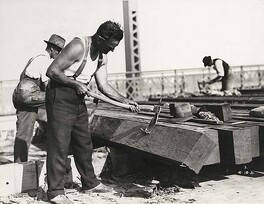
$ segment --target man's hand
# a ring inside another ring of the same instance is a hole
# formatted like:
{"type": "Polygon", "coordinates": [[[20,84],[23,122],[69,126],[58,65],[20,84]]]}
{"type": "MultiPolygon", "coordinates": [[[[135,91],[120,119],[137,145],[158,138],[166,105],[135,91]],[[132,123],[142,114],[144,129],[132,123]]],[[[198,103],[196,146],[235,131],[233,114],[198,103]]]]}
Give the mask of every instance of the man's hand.
{"type": "Polygon", "coordinates": [[[140,112],[140,111],[139,107],[137,103],[131,100],[127,99],[125,99],[124,103],[132,105],[130,107],[130,111],[133,112],[140,112]]]}
{"type": "Polygon", "coordinates": [[[77,82],[76,87],[76,91],[78,95],[84,95],[88,94],[89,89],[88,88],[86,85],[80,82],[76,81],[77,82]]]}

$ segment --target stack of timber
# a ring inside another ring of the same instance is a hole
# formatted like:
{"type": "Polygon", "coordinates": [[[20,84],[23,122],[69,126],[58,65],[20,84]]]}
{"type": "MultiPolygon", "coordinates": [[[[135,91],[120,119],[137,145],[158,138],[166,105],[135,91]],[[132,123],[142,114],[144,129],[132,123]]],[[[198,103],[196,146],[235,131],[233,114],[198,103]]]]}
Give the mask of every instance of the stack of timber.
{"type": "MultiPolygon", "coordinates": [[[[210,110],[210,107],[216,107],[223,106],[227,104],[231,107],[232,118],[224,122],[223,126],[225,125],[231,128],[235,128],[250,129],[250,138],[252,145],[251,151],[253,159],[255,157],[264,156],[264,117],[253,117],[249,115],[250,110],[264,105],[264,95],[260,94],[244,94],[241,96],[230,96],[218,97],[210,96],[198,97],[176,98],[163,98],[163,101],[170,102],[168,103],[188,102],[199,108],[202,107],[206,107],[210,110]]],[[[150,98],[148,103],[154,103],[160,99],[158,98],[150,98]]],[[[242,138],[239,140],[242,141],[242,138]]]]}
{"type": "MultiPolygon", "coordinates": [[[[239,105],[237,109],[233,109],[234,105],[236,106],[240,104],[231,104],[231,106],[221,97],[217,97],[218,102],[206,99],[201,100],[194,103],[194,100],[189,100],[185,98],[170,100],[163,99],[163,103],[166,101],[170,103],[181,102],[190,102],[199,108],[205,104],[207,104],[211,111],[215,111],[222,116],[223,124],[215,124],[208,121],[200,121],[194,118],[186,121],[179,120],[170,116],[168,108],[162,107],[161,112],[154,130],[150,134],[146,134],[140,130],[147,127],[151,120],[154,114],[144,113],[132,113],[124,109],[100,102],[98,107],[94,114],[91,124],[91,131],[93,139],[101,142],[105,145],[109,145],[118,146],[128,150],[134,150],[154,155],[162,159],[185,165],[198,174],[204,165],[221,164],[233,164],[237,165],[250,163],[253,158],[263,155],[264,149],[263,141],[264,135],[264,120],[261,119],[256,121],[238,119],[237,116],[246,117],[240,114],[248,114],[249,109],[258,106],[253,104],[261,105],[255,101],[248,108],[244,102],[239,105]]],[[[154,98],[150,101],[139,102],[139,104],[158,104],[159,98],[154,98]]],[[[89,105],[87,110],[91,111],[93,105],[89,105]]]]}

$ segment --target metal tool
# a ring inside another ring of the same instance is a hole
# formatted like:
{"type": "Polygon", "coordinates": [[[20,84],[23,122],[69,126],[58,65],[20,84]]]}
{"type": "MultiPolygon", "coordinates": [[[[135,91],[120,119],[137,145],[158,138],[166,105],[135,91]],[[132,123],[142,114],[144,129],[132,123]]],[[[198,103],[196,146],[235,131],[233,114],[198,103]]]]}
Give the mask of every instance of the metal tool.
{"type": "MultiPolygon", "coordinates": [[[[90,96],[99,100],[101,100],[107,103],[123,108],[130,110],[132,105],[121,103],[110,99],[101,95],[94,93],[90,91],[88,92],[88,96],[90,96]]],[[[153,105],[138,105],[138,107],[140,110],[141,111],[150,112],[154,112],[155,106],[153,105]]]]}
{"type": "Polygon", "coordinates": [[[161,109],[161,105],[162,97],[159,102],[159,105],[156,105],[154,109],[155,114],[153,118],[151,120],[147,128],[144,129],[142,128],[139,129],[144,132],[146,134],[150,134],[155,127],[158,119],[158,117],[160,113],[161,109]]]}

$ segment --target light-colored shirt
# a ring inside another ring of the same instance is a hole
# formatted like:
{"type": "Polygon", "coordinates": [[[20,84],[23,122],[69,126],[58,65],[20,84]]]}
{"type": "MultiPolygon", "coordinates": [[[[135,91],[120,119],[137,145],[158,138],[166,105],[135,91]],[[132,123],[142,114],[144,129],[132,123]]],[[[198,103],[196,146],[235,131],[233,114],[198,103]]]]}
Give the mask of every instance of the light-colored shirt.
{"type": "Polygon", "coordinates": [[[223,61],[219,59],[215,61],[215,65],[214,69],[215,69],[218,75],[219,76],[224,77],[224,72],[223,61]]]}
{"type": "Polygon", "coordinates": [[[48,53],[46,54],[42,54],[34,59],[31,63],[26,70],[26,75],[32,78],[39,78],[41,77],[43,82],[47,81],[49,79],[46,75],[46,72],[51,63],[52,63],[53,59],[51,59],[48,53]]]}

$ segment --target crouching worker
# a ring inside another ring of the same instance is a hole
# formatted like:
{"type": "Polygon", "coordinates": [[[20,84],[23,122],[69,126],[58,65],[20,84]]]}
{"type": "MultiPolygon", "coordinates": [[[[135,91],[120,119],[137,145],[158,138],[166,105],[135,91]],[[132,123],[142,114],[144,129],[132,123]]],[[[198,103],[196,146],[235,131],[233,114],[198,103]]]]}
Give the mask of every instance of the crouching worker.
{"type": "Polygon", "coordinates": [[[47,69],[51,63],[53,59],[55,59],[61,50],[64,46],[65,40],[60,36],[53,34],[48,41],[43,40],[46,42],[47,46],[45,50],[47,53],[40,54],[30,59],[21,74],[19,82],[13,93],[13,103],[16,110],[17,119],[16,124],[16,134],[14,148],[14,162],[26,162],[28,159],[28,152],[29,148],[33,135],[34,125],[36,121],[37,117],[38,108],[45,105],[45,90],[47,83],[48,79],[45,74],[47,69]]]}
{"type": "Polygon", "coordinates": [[[139,111],[137,103],[126,98],[118,93],[107,81],[107,55],[109,51],[114,51],[124,36],[119,24],[111,21],[101,24],[94,36],[76,37],[67,44],[60,54],[52,63],[49,67],[46,74],[50,79],[50,85],[46,93],[46,105],[48,124],[48,138],[47,161],[48,196],[51,202],[56,203],[74,203],[65,196],[64,187],[64,182],[65,166],[70,144],[71,142],[72,151],[77,169],[81,176],[82,189],[84,193],[93,192],[110,192],[112,189],[99,182],[95,175],[92,163],[92,155],[93,149],[91,137],[88,128],[88,119],[87,108],[85,104],[84,97],[89,94],[88,84],[94,76],[99,91],[110,99],[131,105],[131,111],[135,112],[139,111]]]}
{"type": "Polygon", "coordinates": [[[223,92],[227,92],[231,94],[233,91],[233,76],[232,71],[229,65],[223,60],[218,58],[214,59],[211,58],[211,56],[205,56],[203,59],[204,68],[205,67],[213,68],[216,72],[217,76],[211,80],[198,82],[198,86],[208,84],[210,85],[217,82],[221,82],[222,84],[221,91],[223,92]]]}

